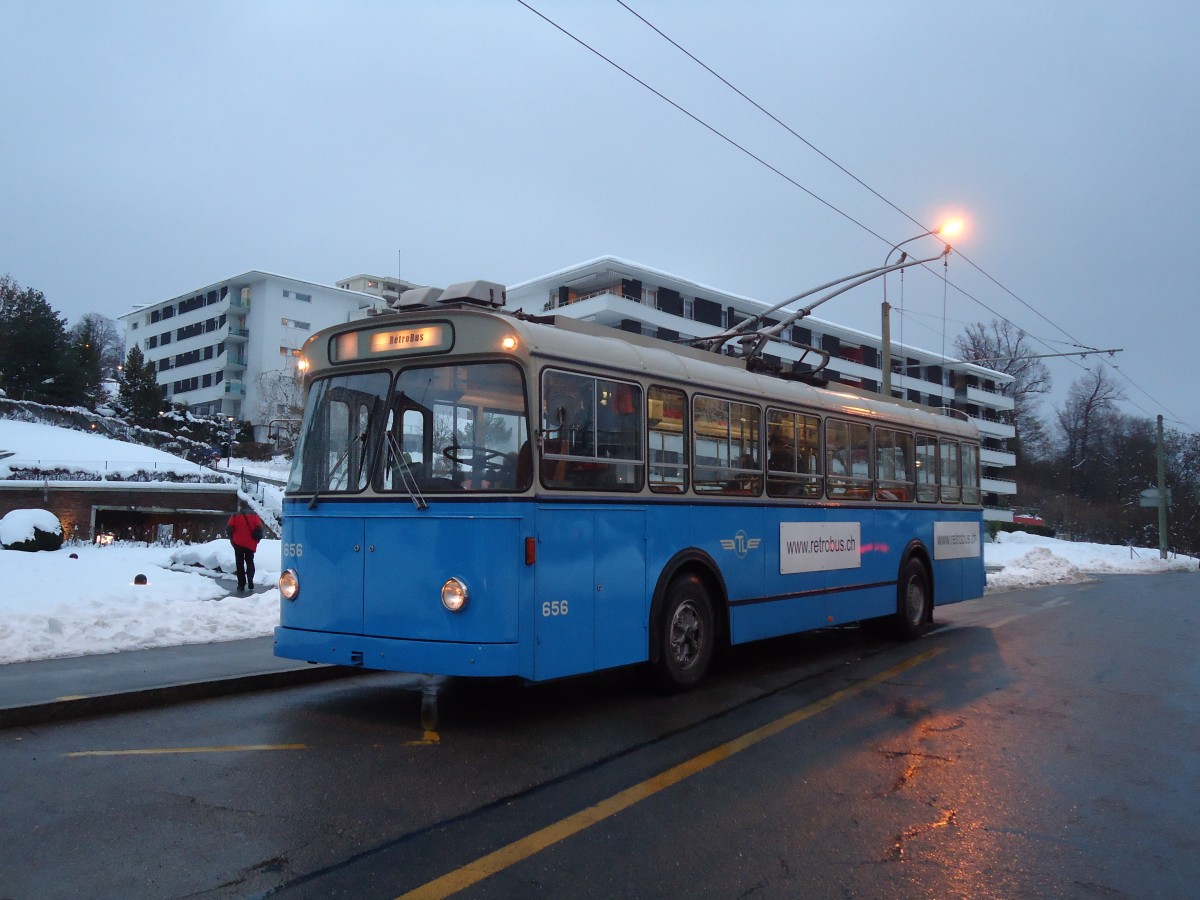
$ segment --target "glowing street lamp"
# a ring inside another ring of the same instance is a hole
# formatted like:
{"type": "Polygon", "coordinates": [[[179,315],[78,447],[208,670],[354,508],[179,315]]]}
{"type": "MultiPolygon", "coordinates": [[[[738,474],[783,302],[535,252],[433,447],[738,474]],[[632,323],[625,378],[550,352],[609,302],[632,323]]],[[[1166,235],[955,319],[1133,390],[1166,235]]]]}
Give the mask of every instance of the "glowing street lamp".
{"type": "MultiPolygon", "coordinates": [[[[892,255],[904,245],[928,236],[936,236],[943,239],[957,235],[963,230],[964,224],[962,218],[953,218],[932,229],[893,245],[885,259],[884,267],[884,296],[881,315],[881,364],[882,370],[881,393],[885,399],[892,399],[891,370],[890,305],[886,298],[886,273],[891,270],[888,265],[892,255]]],[[[946,241],[941,257],[947,257],[951,251],[951,245],[946,241]]],[[[907,257],[907,252],[902,251],[898,263],[904,263],[907,257]]]]}

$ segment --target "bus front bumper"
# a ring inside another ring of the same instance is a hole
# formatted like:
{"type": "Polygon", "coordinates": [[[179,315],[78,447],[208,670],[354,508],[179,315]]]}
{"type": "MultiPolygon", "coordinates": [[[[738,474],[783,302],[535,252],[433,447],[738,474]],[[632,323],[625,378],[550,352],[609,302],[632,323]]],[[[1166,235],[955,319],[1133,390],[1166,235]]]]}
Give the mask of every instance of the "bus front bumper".
{"type": "Polygon", "coordinates": [[[382,670],[445,675],[495,677],[522,675],[518,668],[518,647],[516,643],[492,644],[468,644],[397,639],[310,631],[279,626],[274,630],[274,656],[311,662],[382,670]]]}

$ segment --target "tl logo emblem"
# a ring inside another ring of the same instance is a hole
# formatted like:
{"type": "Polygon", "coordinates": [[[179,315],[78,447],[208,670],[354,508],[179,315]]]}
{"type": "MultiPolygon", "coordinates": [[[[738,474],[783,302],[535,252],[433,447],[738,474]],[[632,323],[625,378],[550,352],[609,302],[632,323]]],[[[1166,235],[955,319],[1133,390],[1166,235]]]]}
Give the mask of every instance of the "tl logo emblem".
{"type": "Polygon", "coordinates": [[[761,538],[748,538],[743,530],[739,530],[735,535],[733,539],[721,539],[720,543],[724,550],[733,550],[739,559],[746,557],[748,551],[756,549],[761,545],[761,538]]]}

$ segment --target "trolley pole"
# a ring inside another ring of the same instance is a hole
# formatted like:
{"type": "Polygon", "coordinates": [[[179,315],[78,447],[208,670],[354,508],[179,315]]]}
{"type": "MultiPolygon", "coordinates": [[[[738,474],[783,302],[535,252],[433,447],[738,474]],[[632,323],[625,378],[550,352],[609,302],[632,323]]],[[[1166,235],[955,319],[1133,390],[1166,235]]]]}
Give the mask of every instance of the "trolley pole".
{"type": "Polygon", "coordinates": [[[1160,413],[1157,417],[1157,469],[1158,491],[1158,521],[1160,552],[1160,559],[1166,560],[1168,556],[1167,545],[1167,513],[1168,493],[1165,478],[1165,456],[1163,432],[1163,417],[1160,413]]]}

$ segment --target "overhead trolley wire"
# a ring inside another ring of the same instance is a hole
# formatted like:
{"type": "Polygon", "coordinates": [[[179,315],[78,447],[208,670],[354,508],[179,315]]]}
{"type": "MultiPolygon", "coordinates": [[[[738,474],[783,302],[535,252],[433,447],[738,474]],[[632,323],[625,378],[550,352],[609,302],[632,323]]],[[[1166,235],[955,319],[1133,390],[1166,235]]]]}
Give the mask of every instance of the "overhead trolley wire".
{"type": "MultiPolygon", "coordinates": [[[[889,246],[893,246],[891,242],[866,224],[807,187],[642,79],[534,7],[526,0],[516,0],[524,7],[563,34],[705,129],[872,236],[889,246]]],[[[651,23],[622,0],[616,0],[620,5],[753,106],[876,197],[925,231],[932,231],[927,226],[884,196],[805,138],[651,23]]],[[[1085,345],[1014,292],[960,251],[955,251],[959,257],[1010,296],[1068,338],[1085,353],[1096,352],[1096,348],[1085,345]]],[[[957,291],[1002,321],[1019,328],[1016,324],[971,293],[953,282],[946,282],[957,291]]],[[[1138,385],[1117,366],[1107,363],[1127,381],[1160,407],[1166,408],[1138,385]]],[[[1074,364],[1086,370],[1085,366],[1072,360],[1074,364]]],[[[1042,339],[1031,336],[1039,342],[1045,344],[1042,339]]]]}
{"type": "MultiPolygon", "coordinates": [[[[615,0],[618,4],[736,94],[889,207],[903,216],[923,231],[929,231],[929,227],[899,206],[818,147],[654,24],[623,0],[615,0]]],[[[1022,305],[1065,336],[1082,352],[1092,352],[1097,349],[1084,344],[993,276],[959,249],[956,254],[987,279],[1022,305]]],[[[1016,324],[955,283],[947,279],[943,273],[943,281],[999,319],[1019,328],[1016,324]]],[[[1101,357],[1101,361],[1116,371],[1131,385],[1161,408],[1167,408],[1142,388],[1120,368],[1101,357]]],[[[1049,347],[1045,340],[1031,335],[1032,339],[1049,347]]],[[[1144,413],[1149,414],[1134,402],[1127,401],[1144,413]]],[[[1086,366],[1072,360],[1080,368],[1086,370],[1086,366]]],[[[880,236],[870,229],[864,229],[876,237],[880,236]]]]}

